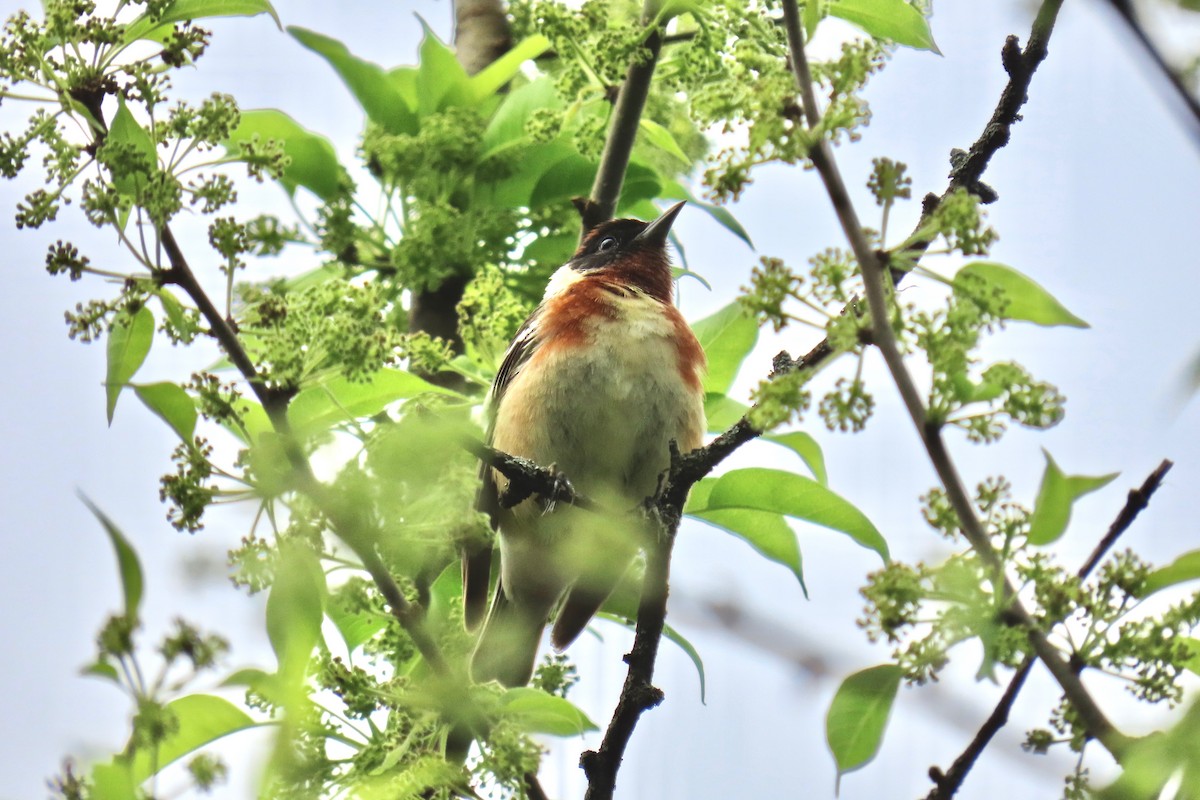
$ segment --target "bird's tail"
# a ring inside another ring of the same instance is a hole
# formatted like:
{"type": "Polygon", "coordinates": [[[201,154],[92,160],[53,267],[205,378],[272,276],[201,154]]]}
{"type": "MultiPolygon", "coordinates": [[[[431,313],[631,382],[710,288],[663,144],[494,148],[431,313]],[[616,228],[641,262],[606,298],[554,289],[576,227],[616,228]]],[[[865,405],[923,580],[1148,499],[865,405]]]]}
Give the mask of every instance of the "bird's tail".
{"type": "Polygon", "coordinates": [[[546,622],[545,616],[531,614],[506,596],[502,586],[498,585],[491,607],[472,656],[471,668],[472,678],[478,683],[496,680],[507,687],[525,686],[532,677],[542,633],[546,622]]]}

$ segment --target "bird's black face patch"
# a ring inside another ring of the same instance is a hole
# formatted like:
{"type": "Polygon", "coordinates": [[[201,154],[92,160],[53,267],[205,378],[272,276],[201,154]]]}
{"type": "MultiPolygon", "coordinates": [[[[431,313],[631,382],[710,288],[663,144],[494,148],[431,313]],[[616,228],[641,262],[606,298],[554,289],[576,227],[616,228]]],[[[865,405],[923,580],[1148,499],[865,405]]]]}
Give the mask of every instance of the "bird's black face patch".
{"type": "Polygon", "coordinates": [[[600,269],[610,264],[620,256],[631,252],[642,243],[633,241],[646,228],[648,223],[632,219],[610,220],[601,224],[588,233],[580,247],[568,263],[575,270],[585,272],[600,269]]]}

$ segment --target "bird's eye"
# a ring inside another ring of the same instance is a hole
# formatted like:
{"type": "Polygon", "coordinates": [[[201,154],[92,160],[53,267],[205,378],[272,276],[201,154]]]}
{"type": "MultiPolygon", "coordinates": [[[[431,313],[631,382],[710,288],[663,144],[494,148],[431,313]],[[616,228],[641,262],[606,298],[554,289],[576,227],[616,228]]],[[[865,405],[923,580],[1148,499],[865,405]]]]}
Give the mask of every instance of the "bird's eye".
{"type": "Polygon", "coordinates": [[[613,249],[617,244],[617,240],[612,237],[606,237],[600,241],[597,247],[597,252],[604,252],[613,249]]]}

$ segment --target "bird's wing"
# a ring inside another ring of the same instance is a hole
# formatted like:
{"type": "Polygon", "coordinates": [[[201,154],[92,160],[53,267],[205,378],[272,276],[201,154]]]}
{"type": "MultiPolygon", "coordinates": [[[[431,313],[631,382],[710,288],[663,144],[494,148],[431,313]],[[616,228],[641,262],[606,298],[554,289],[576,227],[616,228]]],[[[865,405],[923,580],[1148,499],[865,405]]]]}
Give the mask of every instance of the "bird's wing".
{"type": "MultiPolygon", "coordinates": [[[[497,408],[506,390],[536,349],[538,340],[537,319],[538,315],[536,311],[522,324],[505,354],[495,378],[486,403],[487,424],[486,441],[492,443],[497,408]]],[[[464,549],[462,556],[462,575],[464,591],[464,619],[469,630],[477,627],[485,615],[491,571],[492,549],[490,544],[473,549],[464,549]]],[[[481,463],[479,473],[480,482],[475,507],[488,515],[492,528],[496,530],[499,507],[499,492],[492,469],[486,464],[481,463]]]]}

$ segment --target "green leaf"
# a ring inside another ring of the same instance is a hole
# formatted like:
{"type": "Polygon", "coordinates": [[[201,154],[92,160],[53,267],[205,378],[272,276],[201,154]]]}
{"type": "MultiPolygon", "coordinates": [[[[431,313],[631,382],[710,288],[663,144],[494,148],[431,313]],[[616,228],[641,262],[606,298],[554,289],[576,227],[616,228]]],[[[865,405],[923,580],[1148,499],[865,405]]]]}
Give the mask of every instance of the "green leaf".
{"type": "Polygon", "coordinates": [[[705,394],[705,413],[709,432],[721,433],[737,423],[748,412],[749,407],[744,404],[730,398],[725,393],[709,393],[705,394]]]}
{"type": "Polygon", "coordinates": [[[516,721],[526,732],[541,733],[563,737],[579,735],[599,729],[585,713],[568,700],[531,687],[510,688],[501,696],[500,703],[505,713],[516,721]]]}
{"type": "Polygon", "coordinates": [[[113,546],[117,559],[123,591],[125,608],[125,616],[131,620],[137,620],[144,586],[142,569],[136,552],[118,527],[85,496],[80,493],[80,498],[105,529],[113,546]]]}
{"type": "Polygon", "coordinates": [[[127,800],[138,797],[137,787],[133,780],[128,761],[121,757],[115,757],[110,763],[98,763],[92,767],[91,780],[92,786],[88,797],[94,800],[127,800]]]}
{"type": "Polygon", "coordinates": [[[341,634],[349,653],[353,653],[356,649],[376,634],[387,627],[388,621],[383,615],[368,611],[354,610],[332,598],[326,609],[326,614],[341,634]]]}
{"type": "Polygon", "coordinates": [[[1069,522],[1072,504],[1082,496],[1100,489],[1116,478],[1119,473],[1093,477],[1085,476],[1066,476],[1047,451],[1043,450],[1047,463],[1031,519],[1027,541],[1034,545],[1047,545],[1061,537],[1069,522]]]}
{"type": "Polygon", "coordinates": [[[691,160],[682,149],[668,129],[650,119],[644,117],[638,122],[641,131],[649,143],[680,160],[686,166],[691,166],[691,160]]]}
{"type": "Polygon", "coordinates": [[[1148,596],[1163,589],[1185,582],[1200,578],[1200,550],[1193,550],[1177,557],[1173,562],[1150,573],[1147,578],[1143,591],[1142,596],[1148,596]]]}
{"type": "Polygon", "coordinates": [[[526,122],[535,110],[546,108],[556,109],[561,108],[562,102],[557,93],[553,79],[544,77],[514,89],[505,96],[490,120],[482,138],[484,153],[481,160],[485,160],[506,148],[528,140],[525,133],[526,122]]]}
{"type": "Polygon", "coordinates": [[[521,66],[527,61],[538,57],[551,47],[551,41],[541,34],[535,34],[524,39],[503,55],[470,78],[468,93],[471,102],[477,103],[494,94],[511,81],[520,71],[521,66]]]}
{"type": "Polygon", "coordinates": [[[1036,282],[1014,269],[1002,264],[990,262],[973,262],[962,267],[954,277],[956,289],[963,289],[962,277],[971,276],[980,278],[990,285],[1003,290],[1009,302],[1003,318],[1016,321],[1026,321],[1042,326],[1065,326],[1081,328],[1091,327],[1085,321],[1071,313],[1055,298],[1036,282]]]}
{"type": "Polygon", "coordinates": [[[822,485],[827,485],[828,481],[822,449],[813,437],[806,433],[797,431],[785,433],[764,435],[762,439],[778,444],[791,450],[797,454],[811,471],[815,479],[822,485]]]}
{"type": "Polygon", "coordinates": [[[826,739],[837,765],[839,782],[841,776],[868,763],[878,751],[903,673],[897,665],[887,664],[860,671],[846,678],[836,692],[826,717],[826,739]]]}
{"type": "Polygon", "coordinates": [[[107,345],[106,407],[107,421],[111,424],[120,392],[142,365],[151,347],[155,326],[153,314],[148,307],[142,306],[130,320],[116,323],[109,333],[107,345]]]}
{"type": "Polygon", "coordinates": [[[816,481],[790,472],[764,468],[748,468],[729,472],[715,479],[705,479],[693,489],[684,513],[705,518],[715,511],[742,510],[768,512],[789,516],[845,533],[862,546],[875,551],[886,561],[889,557],[887,543],[869,519],[853,505],[816,481]],[[696,491],[708,481],[712,482],[706,491],[696,491]]]}
{"type": "Polygon", "coordinates": [[[914,7],[904,0],[832,0],[829,6],[829,13],[859,27],[875,38],[885,39],[919,50],[927,50],[941,55],[932,35],[927,19],[914,7]]]}
{"type": "Polygon", "coordinates": [[[1192,638],[1186,638],[1183,643],[1189,652],[1190,656],[1183,666],[1194,674],[1200,675],[1200,639],[1192,638]]]}
{"type": "Polygon", "coordinates": [[[302,436],[324,431],[340,423],[375,415],[394,402],[423,394],[432,393],[455,397],[459,396],[454,391],[434,385],[411,373],[397,369],[384,369],[375,373],[368,382],[352,381],[340,376],[333,377],[318,385],[306,389],[297,394],[288,406],[288,418],[296,435],[302,436]]]}
{"type": "Polygon", "coordinates": [[[194,434],[197,418],[195,403],[185,390],[176,384],[168,382],[136,385],[133,387],[140,400],[153,412],[166,422],[180,437],[185,442],[191,443],[194,434]]]}
{"type": "Polygon", "coordinates": [[[154,753],[140,748],[131,763],[133,779],[136,785],[156,774],[173,762],[198,750],[208,744],[234,732],[258,726],[256,722],[244,712],[225,699],[216,696],[199,694],[182,697],[170,703],[165,707],[178,721],[178,729],[161,742],[154,753]]]}
{"type": "Polygon", "coordinates": [[[304,128],[284,112],[273,109],[242,110],[238,126],[224,144],[229,153],[236,157],[240,151],[238,143],[252,140],[256,137],[265,142],[272,140],[281,142],[290,162],[283,172],[280,182],[291,196],[298,187],[304,187],[326,202],[337,196],[349,180],[346,170],[339,162],[332,144],[327,138],[304,128]]]}
{"type": "Polygon", "coordinates": [[[81,669],[80,674],[85,676],[90,675],[107,679],[119,685],[120,679],[117,669],[111,664],[106,661],[97,661],[81,669]]]}
{"type": "Polygon", "coordinates": [[[417,112],[421,118],[449,106],[471,105],[470,78],[452,50],[441,41],[426,22],[418,16],[424,30],[424,37],[420,46],[417,88],[418,100],[417,112]]]}
{"type": "Polygon", "coordinates": [[[758,335],[758,326],[755,320],[747,314],[739,303],[734,301],[710,316],[693,324],[692,329],[703,348],[708,359],[708,372],[704,381],[705,393],[727,394],[742,363],[756,344],[758,335]]]}
{"type": "Polygon", "coordinates": [[[303,679],[310,656],[321,636],[326,586],[324,574],[313,552],[300,544],[281,546],[276,576],[267,601],[266,614],[268,636],[279,665],[278,672],[284,679],[297,684],[303,679]]]}
{"type": "Polygon", "coordinates": [[[265,13],[269,14],[282,31],[282,24],[273,6],[266,0],[176,0],[168,4],[157,19],[151,19],[147,14],[143,14],[131,21],[126,27],[122,41],[126,43],[145,38],[156,38],[155,32],[160,32],[178,22],[217,17],[245,16],[250,17],[265,13]]]}
{"type": "Polygon", "coordinates": [[[415,134],[418,129],[418,119],[414,110],[405,103],[400,91],[381,67],[351,54],[344,44],[337,40],[297,26],[289,26],[287,30],[301,45],[323,57],[335,70],[362,107],[368,118],[389,133],[398,134],[415,134]]]}
{"type": "Polygon", "coordinates": [[[811,40],[815,32],[822,17],[820,0],[804,0],[803,7],[803,20],[805,32],[805,41],[811,40]]]}
{"type": "Polygon", "coordinates": [[[770,560],[780,564],[792,571],[807,598],[807,589],[804,581],[802,559],[796,535],[781,513],[750,508],[709,508],[712,492],[720,478],[706,478],[697,483],[692,490],[685,513],[733,534],[747,543],[770,560]]]}
{"type": "MultiPolygon", "coordinates": [[[[157,169],[157,149],[149,134],[137,121],[127,107],[123,95],[118,94],[118,108],[109,127],[106,141],[116,144],[127,144],[146,157],[149,170],[157,169]]],[[[148,180],[150,172],[139,169],[113,173],[113,187],[122,195],[135,196],[148,180]]]]}
{"type": "Polygon", "coordinates": [[[754,246],[746,230],[725,207],[705,202],[692,194],[687,188],[677,181],[665,180],[663,184],[661,198],[675,200],[686,200],[688,204],[704,211],[715,221],[742,240],[753,250],[754,246]]]}

